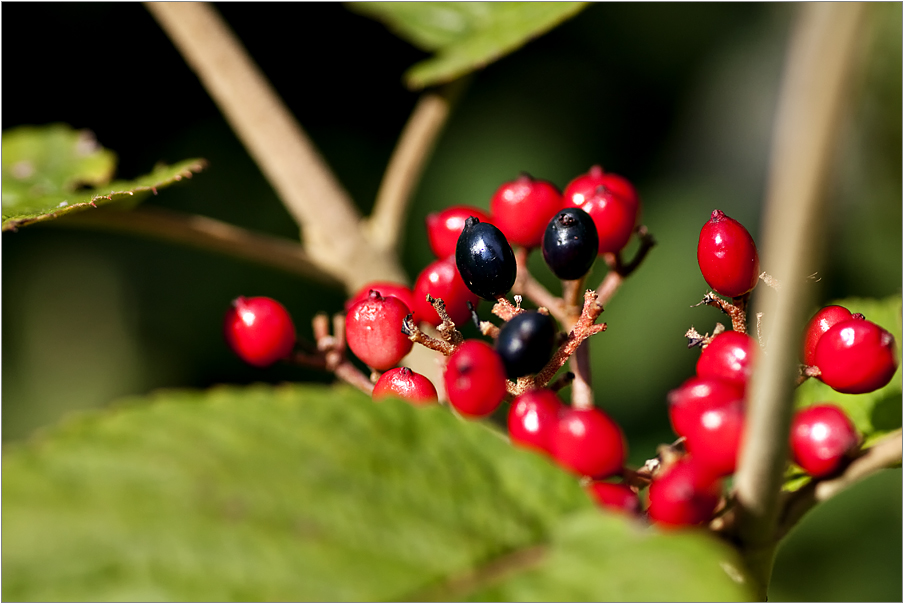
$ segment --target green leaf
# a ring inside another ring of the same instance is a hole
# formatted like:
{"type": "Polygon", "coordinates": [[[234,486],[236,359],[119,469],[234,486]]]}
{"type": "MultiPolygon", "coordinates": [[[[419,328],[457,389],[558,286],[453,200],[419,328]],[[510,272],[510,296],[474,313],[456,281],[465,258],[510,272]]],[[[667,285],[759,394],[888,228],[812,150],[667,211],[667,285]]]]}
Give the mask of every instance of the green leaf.
{"type": "MultiPolygon", "coordinates": [[[[828,402],[840,406],[852,420],[857,429],[864,437],[866,447],[882,436],[902,426],[901,402],[902,398],[902,385],[901,370],[900,366],[889,384],[874,392],[856,395],[839,393],[817,379],[809,379],[798,388],[795,398],[795,407],[799,408],[822,402],[828,402]]],[[[902,296],[892,296],[881,300],[854,298],[837,300],[830,303],[846,307],[853,313],[862,313],[869,320],[894,334],[899,362],[902,357],[902,296]]]]}
{"type": "Polygon", "coordinates": [[[404,75],[408,88],[417,89],[448,82],[480,68],[510,53],[576,14],[586,6],[586,2],[368,2],[349,4],[350,8],[384,23],[399,36],[421,48],[436,53],[433,58],[418,63],[404,75]]]}
{"type": "Polygon", "coordinates": [[[24,126],[4,132],[2,136],[2,231],[15,230],[19,227],[112,202],[128,200],[135,203],[143,196],[196,173],[203,169],[205,161],[197,159],[184,161],[172,166],[158,166],[149,174],[130,181],[109,182],[114,172],[116,161],[114,153],[99,146],[89,131],[77,131],[64,124],[54,124],[46,126],[24,126]]]}
{"type": "Polygon", "coordinates": [[[374,402],[354,390],[289,386],[221,387],[207,392],[167,392],[131,401],[107,413],[82,416],[34,440],[7,451],[3,458],[3,599],[23,601],[142,601],[400,600],[447,593],[459,597],[542,598],[583,594],[589,599],[747,599],[718,566],[734,559],[727,550],[700,534],[663,534],[596,510],[577,482],[541,456],[511,447],[496,431],[480,423],[461,421],[442,407],[416,408],[400,401],[374,402]]]}

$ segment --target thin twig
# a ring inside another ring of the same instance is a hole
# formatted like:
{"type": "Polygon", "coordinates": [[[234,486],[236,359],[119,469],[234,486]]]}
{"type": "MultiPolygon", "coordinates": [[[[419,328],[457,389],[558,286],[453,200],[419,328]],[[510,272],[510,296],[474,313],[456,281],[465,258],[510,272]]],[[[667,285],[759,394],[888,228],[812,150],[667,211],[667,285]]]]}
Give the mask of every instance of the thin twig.
{"type": "Polygon", "coordinates": [[[811,269],[813,241],[821,235],[811,227],[819,210],[835,150],[834,140],[839,127],[847,80],[852,70],[858,33],[864,10],[863,3],[816,3],[800,5],[800,16],[791,40],[775,122],[764,224],[763,264],[776,272],[783,287],[767,296],[757,295],[758,310],[764,311],[770,322],[769,355],[759,355],[751,382],[745,430],[735,481],[738,509],[737,539],[759,598],[765,598],[775,552],[775,534],[779,505],[779,493],[787,458],[799,339],[809,305],[803,277],[811,269]]]}
{"type": "Polygon", "coordinates": [[[312,261],[344,283],[348,291],[354,291],[369,280],[382,279],[404,282],[405,278],[396,258],[375,248],[359,232],[337,237],[337,224],[343,229],[359,229],[360,214],[321,156],[237,38],[211,4],[197,2],[152,2],[145,5],[166,32],[204,86],[280,198],[301,228],[305,250],[312,261]]]}
{"type": "Polygon", "coordinates": [[[446,123],[453,103],[463,85],[459,80],[434,92],[425,93],[421,96],[400,137],[383,177],[371,216],[363,224],[373,244],[382,249],[395,252],[399,246],[402,230],[405,225],[405,216],[413,191],[419,182],[427,162],[435,146],[438,137],[446,123]]]}
{"type": "Polygon", "coordinates": [[[188,214],[161,208],[147,206],[131,211],[124,211],[102,208],[97,211],[83,212],[66,217],[55,222],[55,226],[83,228],[127,232],[174,242],[206,250],[219,252],[286,271],[335,287],[341,287],[342,283],[333,275],[325,271],[312,261],[298,242],[255,232],[204,216],[188,214]]]}

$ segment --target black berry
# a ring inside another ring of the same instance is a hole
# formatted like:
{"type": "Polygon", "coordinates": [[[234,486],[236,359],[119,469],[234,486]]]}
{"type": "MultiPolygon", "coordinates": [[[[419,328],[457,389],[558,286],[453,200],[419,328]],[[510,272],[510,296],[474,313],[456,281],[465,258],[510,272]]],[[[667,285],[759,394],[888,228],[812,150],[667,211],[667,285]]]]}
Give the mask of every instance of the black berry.
{"type": "Polygon", "coordinates": [[[496,349],[502,359],[507,377],[513,379],[536,372],[543,368],[551,357],[556,335],[555,323],[551,317],[536,311],[528,311],[517,315],[503,325],[500,330],[496,343],[496,349]]]}
{"type": "Polygon", "coordinates": [[[495,300],[507,293],[515,282],[517,268],[513,251],[502,232],[490,223],[482,223],[476,218],[472,216],[467,219],[457,243],[455,257],[457,267],[462,278],[470,291],[487,300],[495,300]]]}
{"type": "Polygon", "coordinates": [[[584,276],[589,270],[598,254],[599,238],[593,219],[581,208],[568,208],[562,210],[552,218],[548,224],[543,238],[542,249],[544,260],[557,277],[564,280],[573,280],[584,276]]]}

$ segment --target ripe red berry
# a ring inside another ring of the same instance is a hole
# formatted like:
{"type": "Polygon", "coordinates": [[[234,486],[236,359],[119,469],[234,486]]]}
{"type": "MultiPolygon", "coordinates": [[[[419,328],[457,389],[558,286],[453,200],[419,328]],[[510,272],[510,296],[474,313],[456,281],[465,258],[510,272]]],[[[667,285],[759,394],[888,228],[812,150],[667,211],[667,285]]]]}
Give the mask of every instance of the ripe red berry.
{"type": "Polygon", "coordinates": [[[705,223],[701,230],[698,242],[697,253],[698,264],[705,280],[713,290],[722,295],[730,297],[739,297],[751,291],[756,285],[759,274],[759,261],[757,249],[753,239],[745,227],[719,210],[714,210],[709,221],[705,223]]]}
{"type": "Polygon", "coordinates": [[[709,521],[718,503],[721,492],[721,482],[716,480],[690,457],[685,457],[663,473],[656,476],[649,487],[649,506],[647,512],[652,521],[665,527],[691,526],[709,521]]]}
{"type": "Polygon", "coordinates": [[[841,306],[835,305],[829,305],[819,310],[810,320],[805,327],[803,348],[802,351],[802,360],[805,365],[813,365],[816,345],[822,335],[834,325],[842,321],[852,319],[852,313],[847,309],[841,306]]]}
{"type": "Polygon", "coordinates": [[[736,383],[714,378],[706,378],[695,376],[687,380],[680,386],[668,394],[669,416],[673,429],[678,436],[685,436],[699,424],[699,417],[705,409],[710,408],[715,404],[725,404],[731,401],[743,399],[744,393],[743,387],[736,383]]]}
{"type": "Polygon", "coordinates": [[[370,290],[378,291],[382,297],[392,296],[397,298],[403,302],[412,311],[414,307],[414,296],[411,288],[401,284],[385,281],[374,281],[368,283],[358,290],[356,294],[346,301],[345,306],[346,313],[357,303],[367,298],[370,290]]]}
{"type": "Polygon", "coordinates": [[[454,254],[457,242],[467,218],[473,216],[483,223],[492,223],[490,217],[483,211],[472,206],[456,205],[436,213],[431,213],[426,218],[426,224],[428,239],[431,249],[437,258],[444,258],[454,254]]]}
{"type": "Polygon", "coordinates": [[[600,186],[590,195],[580,207],[591,216],[595,224],[599,242],[598,254],[619,252],[626,245],[634,229],[636,218],[635,209],[627,202],[604,186],[600,186]]]}
{"type": "Polygon", "coordinates": [[[441,321],[433,306],[426,299],[427,294],[444,301],[447,312],[454,323],[460,325],[470,319],[470,311],[467,305],[469,301],[475,306],[479,303],[479,296],[471,292],[460,276],[453,257],[448,257],[430,263],[419,275],[413,289],[413,310],[415,323],[426,322],[434,326],[440,325],[441,321]]]}
{"type": "Polygon", "coordinates": [[[373,369],[380,371],[384,371],[393,367],[412,350],[413,342],[401,332],[402,321],[410,312],[407,306],[397,298],[390,296],[384,297],[372,289],[367,298],[352,306],[346,316],[346,338],[349,348],[360,360],[373,369]]]}
{"type": "Polygon", "coordinates": [[[640,511],[640,501],[637,494],[630,488],[627,485],[596,481],[590,483],[586,488],[588,492],[598,505],[606,509],[631,515],[637,515],[640,511]]]}
{"type": "Polygon", "coordinates": [[[526,174],[522,174],[518,179],[504,184],[496,191],[490,202],[491,220],[502,232],[511,244],[531,248],[539,247],[548,222],[563,206],[562,195],[554,185],[546,181],[534,179],[526,174]]]}
{"type": "Polygon", "coordinates": [[[745,408],[743,401],[739,399],[724,401],[712,399],[698,404],[696,419],[685,431],[685,447],[702,469],[711,473],[713,477],[727,476],[735,472],[743,433],[745,408]]]}
{"type": "Polygon", "coordinates": [[[735,331],[725,331],[715,336],[702,352],[696,366],[696,372],[699,377],[703,377],[720,379],[735,383],[745,388],[753,369],[753,361],[757,346],[755,340],[751,336],[735,331]]]}
{"type": "Polygon", "coordinates": [[[265,367],[289,356],[296,342],[296,332],[290,315],[283,305],[273,299],[265,297],[238,297],[232,302],[232,306],[226,313],[224,331],[227,342],[234,352],[247,363],[259,367],[265,367]]]}
{"type": "Polygon", "coordinates": [[[388,397],[397,397],[416,404],[430,404],[438,401],[438,394],[436,388],[428,378],[405,367],[391,369],[383,373],[375,384],[372,394],[373,400],[379,400],[388,397]]]}
{"type": "Polygon", "coordinates": [[[566,410],[566,406],[562,403],[556,393],[548,389],[539,389],[525,392],[514,399],[510,407],[507,420],[509,433],[512,442],[523,447],[536,449],[551,454],[552,450],[553,437],[557,429],[560,415],[566,410]]]}
{"type": "Polygon", "coordinates": [[[594,165],[588,172],[573,179],[566,187],[563,194],[566,206],[572,205],[580,208],[601,184],[629,204],[636,217],[639,213],[640,201],[635,188],[626,178],[613,173],[607,173],[598,165],[594,165]]]}
{"type": "Polygon", "coordinates": [[[497,409],[506,393],[506,380],[502,361],[491,345],[479,340],[467,340],[448,359],[444,375],[445,388],[451,404],[461,414],[468,417],[482,417],[490,414],[497,409]]]}
{"type": "Polygon", "coordinates": [[[608,415],[598,408],[586,409],[569,408],[561,415],[553,441],[553,455],[559,464],[579,475],[600,479],[604,479],[621,472],[627,454],[625,440],[620,428],[608,415]]]}
{"type": "Polygon", "coordinates": [[[837,391],[842,393],[859,394],[874,391],[888,384],[895,373],[898,363],[896,358],[894,337],[888,331],[865,319],[854,318],[837,323],[822,335],[816,346],[813,357],[814,365],[818,367],[821,373],[819,379],[837,391]]]}
{"type": "Polygon", "coordinates": [[[830,475],[837,471],[845,457],[856,450],[859,445],[859,439],[855,428],[851,421],[839,407],[825,402],[797,411],[792,422],[790,441],[791,450],[794,461],[813,477],[821,477],[830,475]]]}

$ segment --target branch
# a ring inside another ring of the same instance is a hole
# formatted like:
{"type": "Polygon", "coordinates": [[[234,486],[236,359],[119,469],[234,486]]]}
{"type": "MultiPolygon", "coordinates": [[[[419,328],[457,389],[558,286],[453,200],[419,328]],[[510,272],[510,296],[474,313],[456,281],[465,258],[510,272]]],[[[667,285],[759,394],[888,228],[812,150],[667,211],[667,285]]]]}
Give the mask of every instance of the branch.
{"type": "Polygon", "coordinates": [[[812,228],[822,199],[845,93],[863,10],[862,3],[803,3],[790,45],[775,122],[764,227],[763,265],[775,270],[783,282],[780,290],[756,297],[771,325],[768,355],[759,355],[751,385],[745,435],[735,480],[739,507],[738,536],[742,551],[760,596],[765,597],[775,551],[775,535],[779,496],[787,454],[799,336],[809,306],[802,277],[811,266],[810,252],[818,235],[812,228]]]}
{"type": "Polygon", "coordinates": [[[383,250],[396,251],[399,244],[406,211],[413,192],[421,177],[424,169],[450,113],[452,104],[459,94],[462,86],[460,81],[441,88],[438,92],[425,93],[421,96],[399,139],[381,183],[372,213],[362,226],[366,229],[373,244],[383,250]]]}
{"type": "Polygon", "coordinates": [[[206,250],[211,250],[276,268],[335,287],[342,286],[337,278],[313,263],[297,242],[273,236],[261,234],[214,219],[150,206],[146,206],[139,209],[128,211],[103,208],[97,211],[77,213],[57,221],[57,225],[132,233],[174,242],[206,250]]]}
{"type": "Polygon", "coordinates": [[[313,262],[342,281],[351,292],[368,280],[381,279],[404,281],[404,275],[395,258],[375,249],[357,232],[360,216],[347,193],[337,181],[319,153],[230,29],[210,4],[191,2],[153,2],[145,5],[162,27],[194,71],[233,129],[302,230],[304,247],[313,262]]]}

